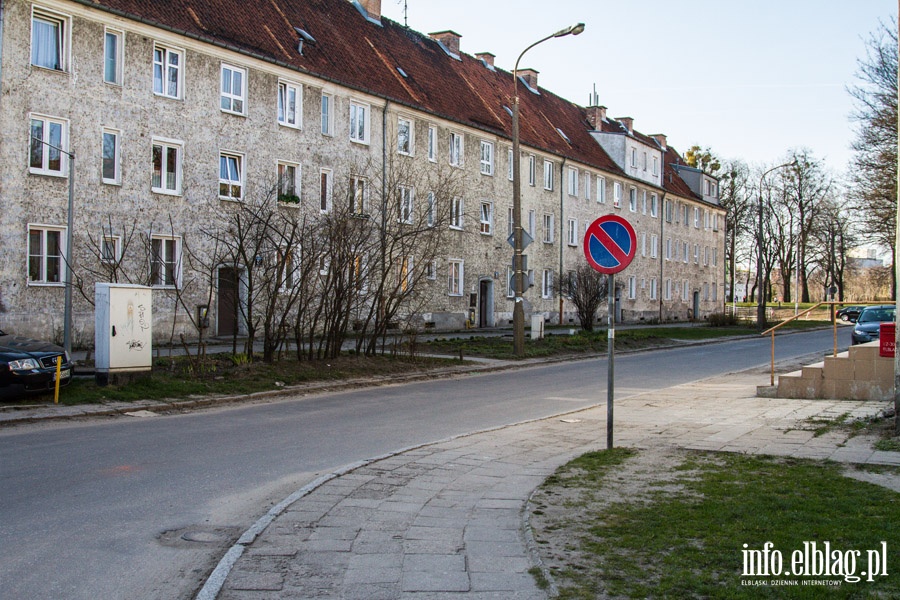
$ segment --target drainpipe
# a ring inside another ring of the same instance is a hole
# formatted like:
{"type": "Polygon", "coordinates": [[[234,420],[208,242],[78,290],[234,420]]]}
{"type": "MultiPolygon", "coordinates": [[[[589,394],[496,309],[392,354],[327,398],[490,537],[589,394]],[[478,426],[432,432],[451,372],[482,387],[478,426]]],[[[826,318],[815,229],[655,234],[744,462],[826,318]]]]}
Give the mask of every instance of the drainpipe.
{"type": "MultiPolygon", "coordinates": [[[[567,185],[565,177],[565,171],[566,157],[562,157],[561,165],[560,190],[560,229],[561,233],[560,238],[559,271],[558,288],[563,280],[564,256],[564,251],[566,243],[564,239],[566,230],[562,229],[568,225],[565,223],[564,210],[565,186],[567,185]]],[[[563,326],[563,311],[564,303],[563,294],[559,292],[559,325],[563,326]]]]}
{"type": "Polygon", "coordinates": [[[663,308],[663,288],[664,266],[664,227],[666,216],[666,204],[665,206],[667,192],[663,190],[660,200],[659,210],[662,214],[659,215],[660,221],[660,234],[658,246],[659,272],[660,276],[657,288],[658,302],[658,321],[662,324],[663,308]]]}

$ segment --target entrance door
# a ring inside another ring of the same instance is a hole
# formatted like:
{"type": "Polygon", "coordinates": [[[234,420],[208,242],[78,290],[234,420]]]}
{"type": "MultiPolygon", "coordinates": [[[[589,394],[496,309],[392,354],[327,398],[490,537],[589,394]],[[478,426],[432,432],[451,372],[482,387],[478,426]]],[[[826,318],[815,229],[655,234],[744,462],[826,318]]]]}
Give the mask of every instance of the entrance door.
{"type": "Polygon", "coordinates": [[[238,332],[238,318],[239,270],[232,267],[221,267],[218,272],[218,297],[217,320],[217,336],[232,336],[238,332]]]}
{"type": "Polygon", "coordinates": [[[493,305],[492,288],[493,281],[485,279],[480,281],[479,290],[479,311],[478,328],[492,327],[491,310],[493,305]]]}

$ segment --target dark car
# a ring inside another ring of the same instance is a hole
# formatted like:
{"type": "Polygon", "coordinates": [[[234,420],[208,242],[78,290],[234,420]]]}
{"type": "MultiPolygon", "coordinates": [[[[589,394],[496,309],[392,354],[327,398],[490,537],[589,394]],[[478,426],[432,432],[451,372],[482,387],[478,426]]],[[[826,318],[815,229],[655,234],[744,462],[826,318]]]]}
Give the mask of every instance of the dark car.
{"type": "Polygon", "coordinates": [[[896,305],[878,305],[865,307],[858,317],[852,333],[852,345],[878,340],[879,334],[880,324],[884,322],[894,322],[896,305]]]}
{"type": "Polygon", "coordinates": [[[866,306],[845,306],[836,312],[836,316],[846,322],[853,322],[855,323],[859,315],[866,306]]]}
{"type": "Polygon", "coordinates": [[[21,397],[29,393],[47,392],[53,390],[55,386],[58,357],[62,357],[60,369],[60,386],[68,385],[72,379],[73,365],[63,348],[48,342],[7,334],[0,330],[0,397],[7,398],[21,397]]]}

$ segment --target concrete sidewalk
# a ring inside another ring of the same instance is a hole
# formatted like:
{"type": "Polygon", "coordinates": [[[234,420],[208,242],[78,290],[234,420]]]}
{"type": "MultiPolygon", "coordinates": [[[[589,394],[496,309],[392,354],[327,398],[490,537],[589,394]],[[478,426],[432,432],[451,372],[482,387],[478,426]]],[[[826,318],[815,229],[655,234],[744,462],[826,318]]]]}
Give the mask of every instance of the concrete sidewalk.
{"type": "MultiPolygon", "coordinates": [[[[339,473],[328,474],[298,491],[270,511],[232,547],[197,598],[254,600],[264,598],[426,599],[471,598],[482,600],[547,598],[528,572],[535,565],[523,508],[532,491],[560,465],[585,452],[606,447],[606,405],[594,408],[451,439],[345,468],[339,473]]],[[[816,436],[810,419],[833,419],[847,413],[851,418],[872,417],[888,409],[888,403],[826,400],[792,400],[756,398],[756,386],[768,384],[768,373],[743,372],[615,400],[615,442],[617,446],[675,448],[787,455],[847,462],[900,465],[900,453],[872,451],[872,440],[835,430],[816,436]]]]}

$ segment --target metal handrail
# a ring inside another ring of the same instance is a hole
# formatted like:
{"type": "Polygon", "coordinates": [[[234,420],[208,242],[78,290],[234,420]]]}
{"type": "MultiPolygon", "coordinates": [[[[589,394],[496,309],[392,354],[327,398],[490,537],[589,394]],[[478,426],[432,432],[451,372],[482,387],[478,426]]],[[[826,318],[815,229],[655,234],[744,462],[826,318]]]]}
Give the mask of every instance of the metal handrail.
{"type": "Polygon", "coordinates": [[[760,335],[764,335],[771,334],[771,356],[770,385],[774,386],[775,354],[775,331],[780,328],[793,321],[798,319],[823,305],[830,305],[831,309],[831,320],[833,328],[833,356],[837,356],[837,321],[835,313],[835,305],[874,305],[885,304],[885,302],[871,301],[860,302],[842,301],[826,301],[818,303],[806,310],[760,333],[760,335]]]}

